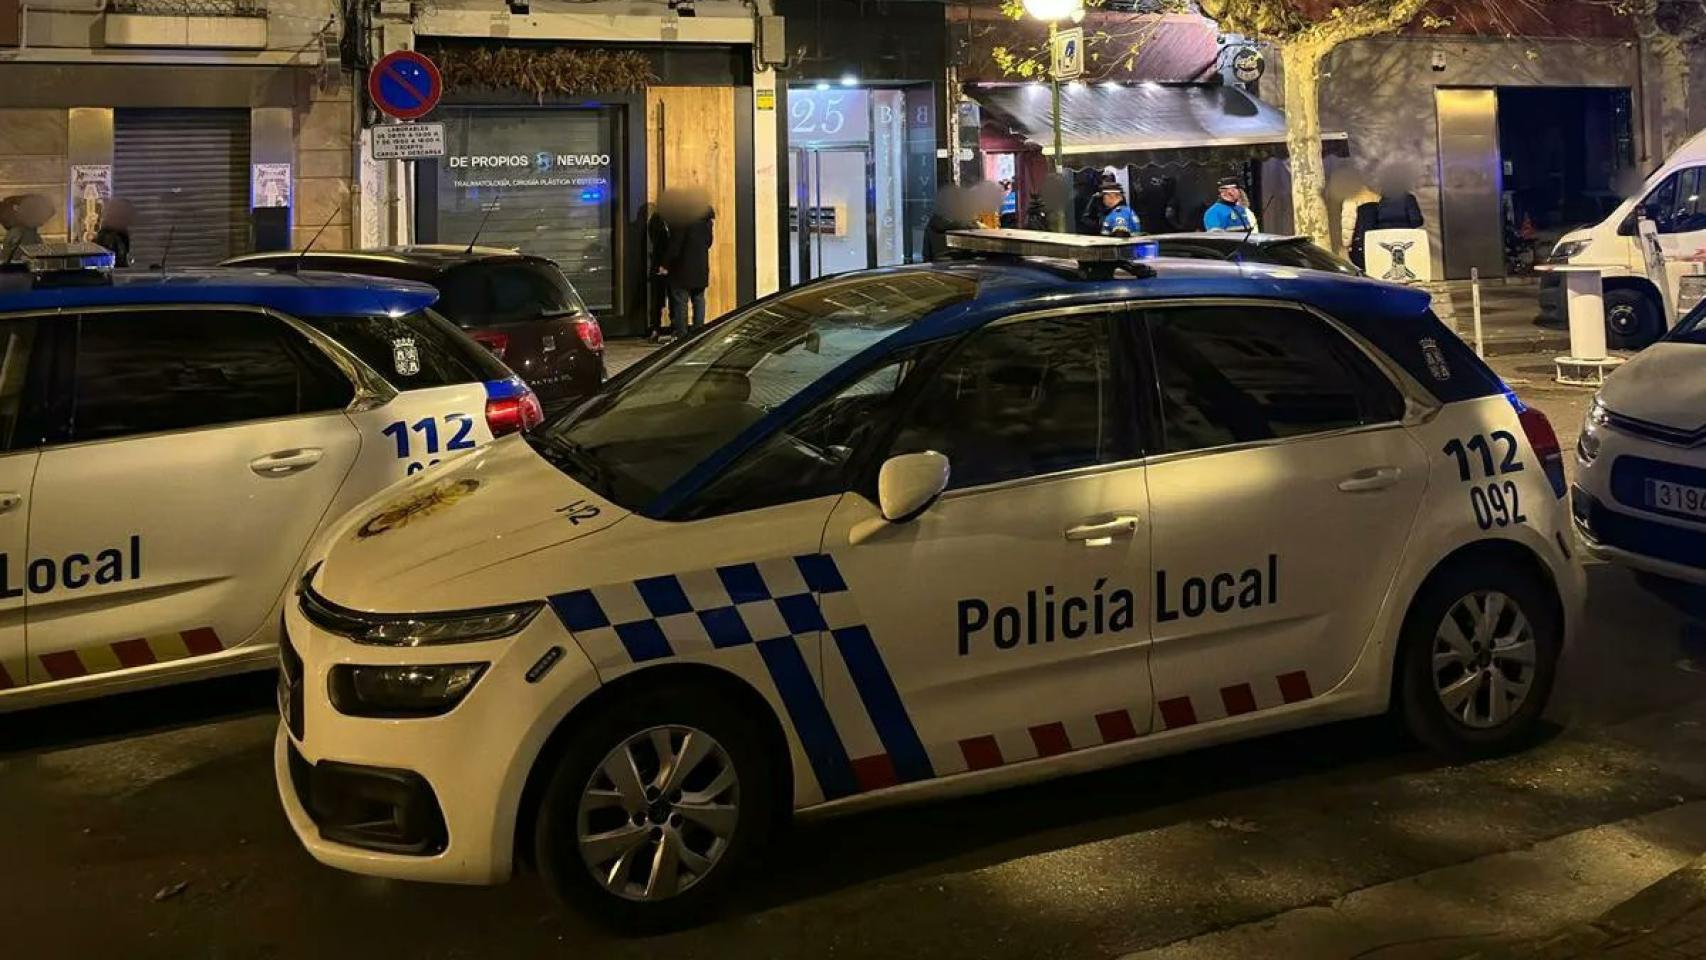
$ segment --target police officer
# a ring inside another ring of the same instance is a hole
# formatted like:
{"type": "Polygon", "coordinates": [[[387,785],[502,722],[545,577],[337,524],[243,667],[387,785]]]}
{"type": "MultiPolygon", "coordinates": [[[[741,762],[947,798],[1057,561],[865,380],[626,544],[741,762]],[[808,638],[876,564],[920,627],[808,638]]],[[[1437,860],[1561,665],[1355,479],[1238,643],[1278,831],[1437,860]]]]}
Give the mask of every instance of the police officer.
{"type": "Polygon", "coordinates": [[[1218,199],[1207,208],[1203,216],[1203,230],[1208,231],[1253,231],[1257,229],[1255,216],[1246,204],[1244,191],[1238,177],[1225,177],[1217,181],[1218,199]]]}
{"type": "Polygon", "coordinates": [[[1141,226],[1138,217],[1126,201],[1123,189],[1116,179],[1109,177],[1104,179],[1100,193],[1103,210],[1103,216],[1101,222],[1101,235],[1126,237],[1141,232],[1141,226]]]}

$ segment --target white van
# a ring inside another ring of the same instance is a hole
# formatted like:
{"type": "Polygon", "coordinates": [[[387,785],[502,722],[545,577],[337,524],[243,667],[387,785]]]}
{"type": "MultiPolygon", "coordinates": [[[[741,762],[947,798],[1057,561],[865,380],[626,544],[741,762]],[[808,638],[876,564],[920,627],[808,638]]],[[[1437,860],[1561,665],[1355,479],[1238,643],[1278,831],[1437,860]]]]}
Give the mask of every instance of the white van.
{"type": "MultiPolygon", "coordinates": [[[[1653,342],[1675,323],[1675,317],[1666,317],[1662,293],[1648,276],[1636,233],[1636,220],[1642,215],[1654,221],[1667,264],[1667,279],[1674,291],[1679,276],[1691,267],[1679,260],[1706,247],[1706,135],[1705,130],[1691,138],[1646,179],[1640,191],[1624,201],[1600,223],[1566,233],[1554,247],[1548,262],[1599,267],[1603,275],[1609,345],[1636,350],[1653,342]]],[[[1544,320],[1567,322],[1560,275],[1542,272],[1540,292],[1541,313],[1544,320]]]]}

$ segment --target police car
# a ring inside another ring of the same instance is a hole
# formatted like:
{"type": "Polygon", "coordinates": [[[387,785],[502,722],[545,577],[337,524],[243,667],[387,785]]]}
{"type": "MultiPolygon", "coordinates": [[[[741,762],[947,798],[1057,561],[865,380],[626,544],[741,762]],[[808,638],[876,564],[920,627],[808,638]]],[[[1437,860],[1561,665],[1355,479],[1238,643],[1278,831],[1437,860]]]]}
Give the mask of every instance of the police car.
{"type": "Polygon", "coordinates": [[[1667,579],[1706,585],[1706,382],[1699,373],[1706,358],[1706,306],[1704,302],[1657,342],[1636,355],[1609,377],[1590,408],[1577,442],[1578,481],[1571,494],[1576,526],[1590,550],[1603,559],[1667,579]]]}
{"type": "Polygon", "coordinates": [[[0,660],[0,710],[273,665],[283,606],[302,570],[304,553],[323,524],[403,477],[483,444],[538,417],[537,402],[493,356],[429,311],[436,292],[422,285],[327,274],[224,269],[105,273],[85,266],[111,260],[107,252],[32,247],[32,271],[0,274],[0,660]]]}
{"type": "Polygon", "coordinates": [[[1140,241],[974,230],[949,241],[977,258],[831,277],[763,300],[626,373],[578,410],[379,497],[327,534],[287,615],[275,768],[289,822],[316,859],[362,874],[490,884],[531,860],[566,900],[623,927],[665,926],[695,915],[728,886],[783,815],[986,789],[1392,708],[1429,744],[1470,756],[1520,745],[1543,710],[1582,595],[1581,568],[1572,560],[1560,452],[1552,430],[1431,315],[1426,293],[1342,275],[1247,264],[1133,259],[1154,245],[1140,241]]]}

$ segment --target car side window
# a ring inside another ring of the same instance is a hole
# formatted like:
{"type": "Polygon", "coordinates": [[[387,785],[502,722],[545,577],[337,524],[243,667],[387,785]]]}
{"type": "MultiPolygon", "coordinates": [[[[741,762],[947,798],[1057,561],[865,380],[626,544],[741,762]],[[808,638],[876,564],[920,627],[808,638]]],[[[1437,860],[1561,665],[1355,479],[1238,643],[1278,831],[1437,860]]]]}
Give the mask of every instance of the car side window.
{"type": "Polygon", "coordinates": [[[1113,395],[1113,353],[1108,317],[1103,314],[1074,314],[999,322],[973,333],[945,360],[913,404],[890,450],[890,455],[932,450],[946,454],[950,462],[950,490],[1040,475],[1129,458],[1126,428],[1113,395]]]}
{"type": "Polygon", "coordinates": [[[77,326],[69,440],[82,441],[209,426],[343,409],[353,399],[353,386],[323,355],[281,321],[264,315],[220,310],[150,310],[91,314],[80,317],[77,326]]]}
{"type": "Polygon", "coordinates": [[[1185,452],[1247,442],[1291,437],[1402,419],[1404,399],[1387,377],[1341,333],[1318,317],[1302,310],[1276,306],[1207,305],[1160,308],[1147,311],[1147,326],[1153,347],[1161,401],[1163,448],[1168,452],[1185,452]]]}
{"type": "Polygon", "coordinates": [[[685,518],[693,519],[806,500],[846,490],[850,469],[874,441],[880,443],[904,383],[920,368],[916,353],[910,351],[886,360],[778,430],[707,487],[696,499],[685,518]]]}
{"type": "Polygon", "coordinates": [[[24,413],[23,409],[37,327],[36,321],[28,319],[0,320],[0,450],[10,450],[33,444],[40,436],[29,439],[18,437],[18,428],[24,413]]]}
{"type": "Polygon", "coordinates": [[[1706,198],[1701,197],[1706,188],[1706,167],[1690,167],[1675,172],[1650,192],[1642,204],[1642,214],[1655,222],[1657,233],[1672,234],[1706,230],[1706,198]]]}

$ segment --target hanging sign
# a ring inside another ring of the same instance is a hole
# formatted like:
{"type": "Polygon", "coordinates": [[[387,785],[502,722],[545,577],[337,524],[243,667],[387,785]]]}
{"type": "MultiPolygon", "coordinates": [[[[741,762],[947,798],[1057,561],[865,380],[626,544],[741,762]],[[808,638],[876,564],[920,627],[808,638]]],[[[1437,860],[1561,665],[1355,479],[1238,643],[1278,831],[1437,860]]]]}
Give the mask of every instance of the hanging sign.
{"type": "Polygon", "coordinates": [[[442,78],[438,69],[429,58],[415,51],[401,50],[384,55],[369,71],[368,92],[375,105],[385,114],[401,120],[413,120],[425,115],[437,106],[442,94],[442,78]]]}
{"type": "Polygon", "coordinates": [[[406,123],[382,124],[373,128],[370,133],[370,149],[373,160],[413,160],[443,157],[446,153],[445,125],[441,123],[406,123]]]}
{"type": "Polygon", "coordinates": [[[1080,26],[1058,30],[1052,37],[1051,52],[1051,75],[1055,80],[1068,81],[1082,76],[1084,69],[1084,31],[1080,26]]]}

